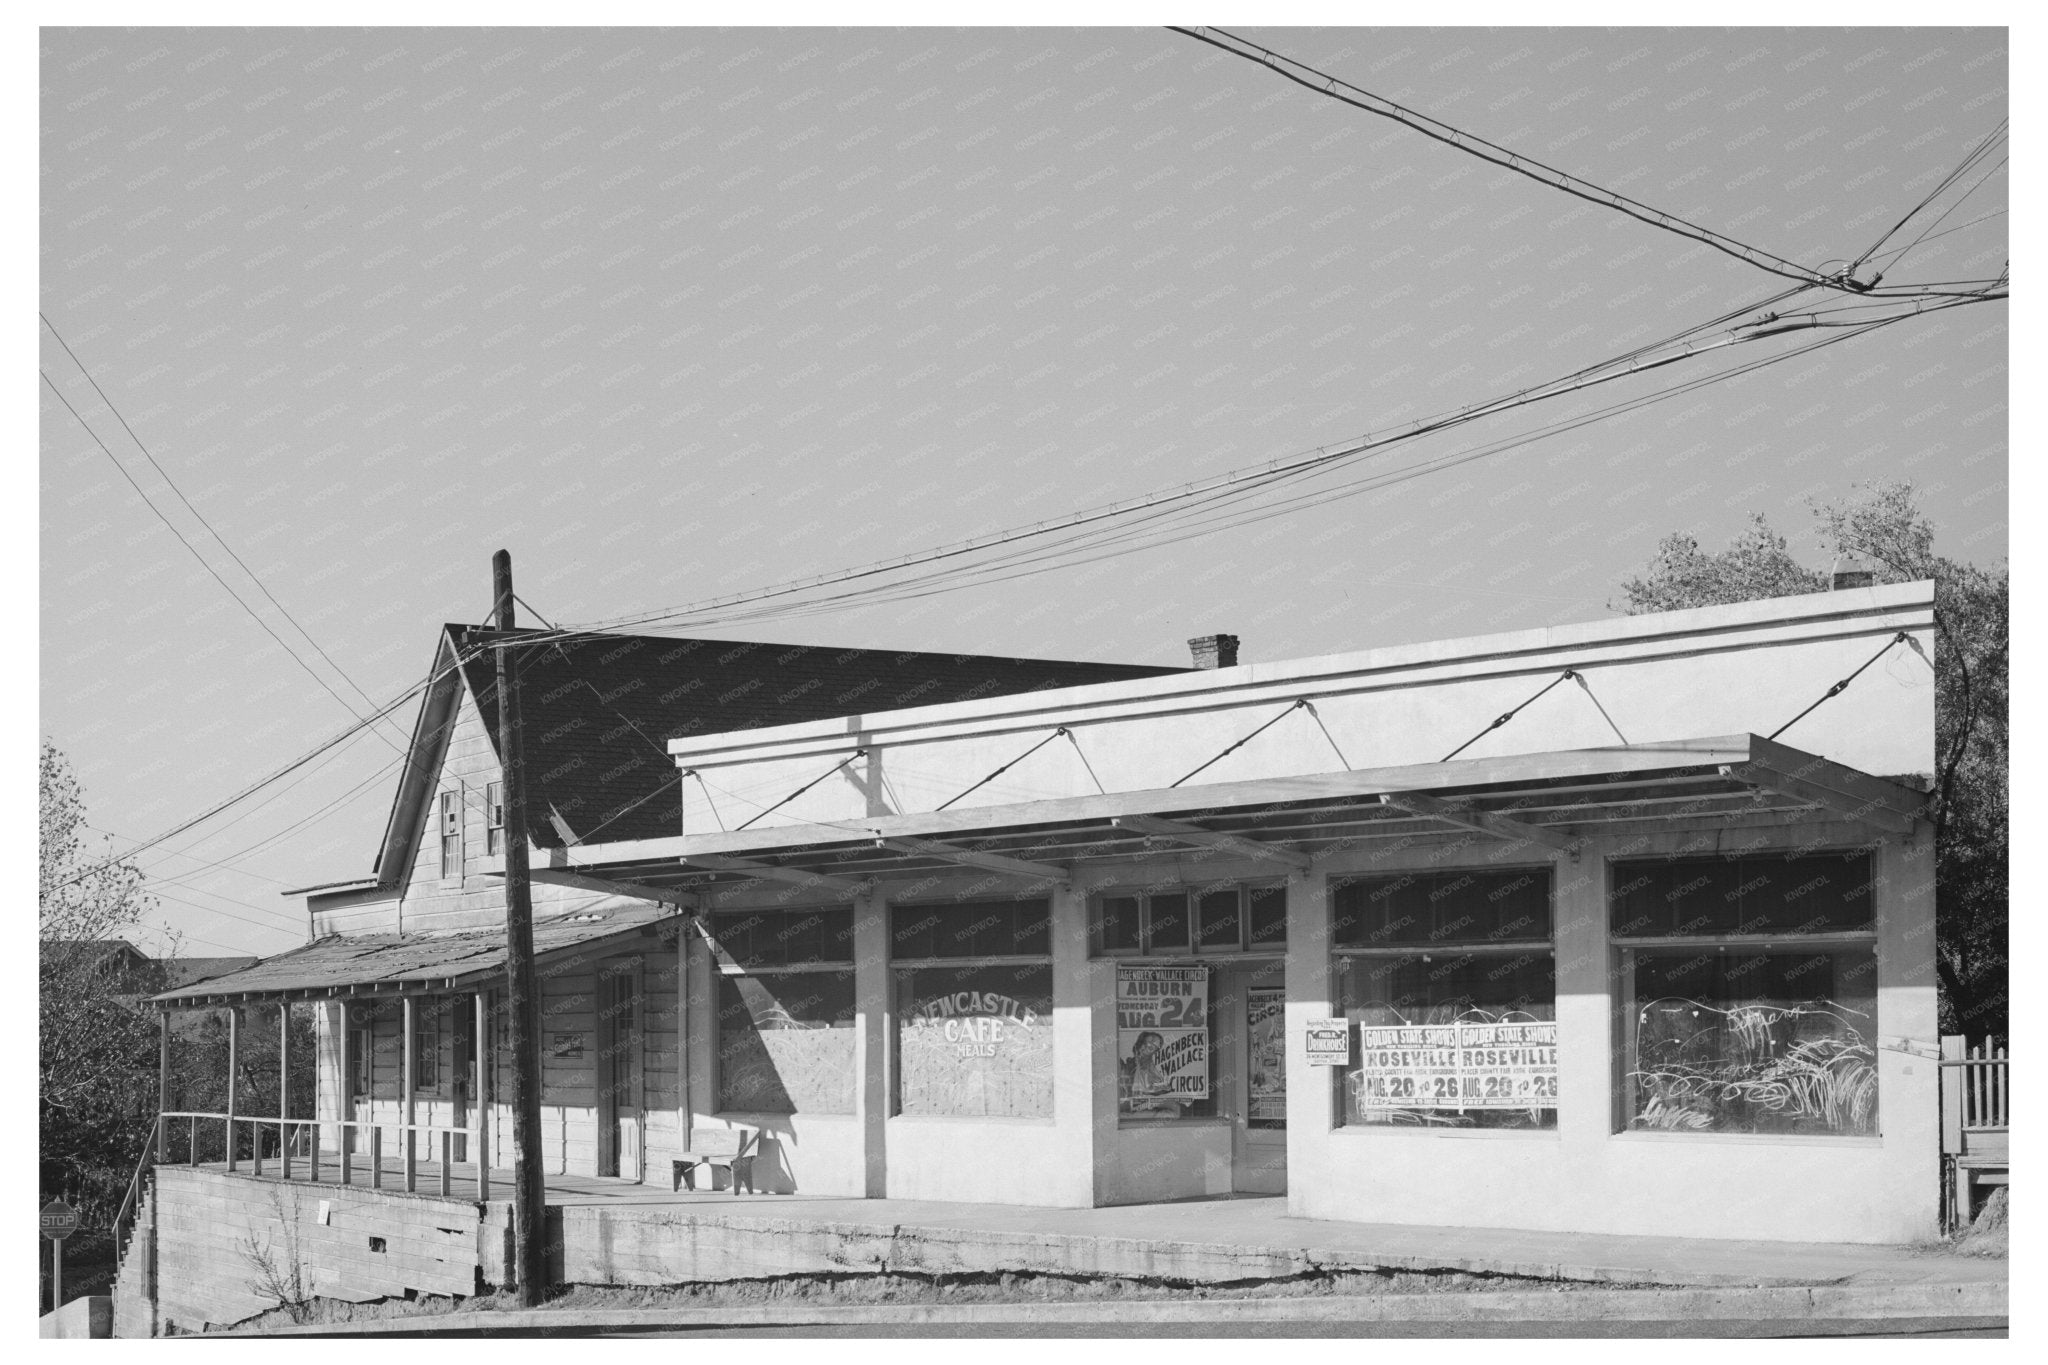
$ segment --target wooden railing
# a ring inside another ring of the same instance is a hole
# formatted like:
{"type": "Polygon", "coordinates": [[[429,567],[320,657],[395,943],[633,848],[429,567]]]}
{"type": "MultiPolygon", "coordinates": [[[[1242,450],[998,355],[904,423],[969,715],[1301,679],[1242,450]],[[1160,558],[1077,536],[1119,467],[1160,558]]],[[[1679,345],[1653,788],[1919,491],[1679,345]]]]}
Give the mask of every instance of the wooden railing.
{"type": "Polygon", "coordinates": [[[1955,1231],[1971,1223],[1977,1186],[2007,1184],[2010,1178],[2010,1050],[1993,1037],[1970,1049],[1962,1036],[1941,1038],[1940,1083],[1941,1143],[1944,1183],[1944,1226],[1955,1231]]]}
{"type": "Polygon", "coordinates": [[[396,1132],[403,1191],[417,1193],[418,1136],[425,1136],[429,1161],[439,1140],[439,1193],[449,1195],[453,1167],[467,1164],[474,1169],[479,1201],[489,1199],[490,1171],[486,1131],[481,1123],[458,1126],[388,1120],[347,1120],[332,1118],[286,1119],[202,1111],[167,1111],[160,1115],[154,1139],[161,1163],[170,1120],[182,1119],[188,1122],[188,1161],[199,1165],[199,1126],[202,1122],[222,1124],[225,1165],[229,1171],[237,1171],[240,1160],[235,1139],[238,1124],[250,1128],[250,1174],[264,1174],[264,1130],[278,1129],[278,1177],[292,1181],[294,1155],[304,1157],[307,1181],[321,1182],[322,1158],[318,1130],[326,1126],[342,1130],[344,1136],[335,1158],[340,1185],[355,1184],[355,1157],[366,1155],[370,1188],[383,1188],[384,1133],[396,1132]],[[468,1161],[453,1160],[452,1143],[457,1136],[466,1139],[468,1161]],[[368,1131],[368,1152],[358,1153],[349,1137],[368,1131]]]}
{"type": "Polygon", "coordinates": [[[151,1133],[145,1143],[122,1204],[113,1222],[114,1256],[118,1267],[125,1251],[127,1234],[139,1209],[143,1181],[152,1165],[152,1156],[161,1153],[161,1136],[164,1125],[163,1116],[159,1115],[153,1122],[151,1133]]]}
{"type": "Polygon", "coordinates": [[[1990,1038],[1973,1049],[1965,1050],[1960,1036],[1943,1038],[1943,1087],[1953,1086],[1960,1131],[1979,1131],[2009,1129],[2009,1048],[1990,1038]]]}

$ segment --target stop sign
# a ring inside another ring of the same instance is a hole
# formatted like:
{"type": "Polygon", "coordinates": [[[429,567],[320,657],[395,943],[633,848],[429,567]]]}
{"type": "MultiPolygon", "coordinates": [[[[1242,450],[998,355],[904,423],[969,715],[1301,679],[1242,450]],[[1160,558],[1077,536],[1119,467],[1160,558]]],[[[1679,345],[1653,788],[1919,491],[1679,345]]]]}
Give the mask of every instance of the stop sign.
{"type": "Polygon", "coordinates": [[[40,1211],[40,1230],[45,1237],[55,1240],[62,1240],[73,1234],[79,1226],[79,1217],[76,1211],[60,1199],[47,1203],[40,1211]]]}

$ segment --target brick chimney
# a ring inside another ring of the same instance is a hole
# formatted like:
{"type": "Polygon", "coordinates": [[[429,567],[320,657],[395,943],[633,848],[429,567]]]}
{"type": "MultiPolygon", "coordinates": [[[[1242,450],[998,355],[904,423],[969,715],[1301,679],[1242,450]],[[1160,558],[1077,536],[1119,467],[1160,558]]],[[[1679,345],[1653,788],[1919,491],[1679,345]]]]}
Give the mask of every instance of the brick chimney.
{"type": "Polygon", "coordinates": [[[1210,669],[1236,667],[1238,663],[1239,638],[1231,634],[1216,634],[1191,638],[1188,642],[1191,650],[1193,665],[1196,669],[1210,669]]]}
{"type": "Polygon", "coordinates": [[[1832,590],[1868,588],[1875,585],[1876,569],[1853,553],[1844,553],[1835,559],[1830,573],[1832,590]]]}

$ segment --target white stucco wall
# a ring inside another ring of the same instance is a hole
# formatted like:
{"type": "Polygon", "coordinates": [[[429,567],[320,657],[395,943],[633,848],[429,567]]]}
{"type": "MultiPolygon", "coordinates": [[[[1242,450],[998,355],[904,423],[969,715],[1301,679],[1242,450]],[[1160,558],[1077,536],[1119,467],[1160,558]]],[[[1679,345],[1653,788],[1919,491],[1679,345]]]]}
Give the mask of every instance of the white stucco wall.
{"type": "Polygon", "coordinates": [[[1218,670],[670,741],[671,755],[702,779],[685,781],[684,834],[708,834],[739,825],[863,746],[867,755],[756,822],[753,830],[932,810],[1010,762],[1057,726],[1072,730],[949,807],[950,812],[1052,798],[1166,788],[1305,696],[1316,712],[1296,711],[1195,778],[1190,785],[1437,762],[1568,668],[1580,671],[1591,694],[1566,681],[1458,755],[1468,759],[1618,745],[1601,707],[1631,743],[1775,731],[1904,631],[1923,653],[1898,645],[1858,677],[1854,685],[1783,734],[1787,745],[1878,776],[1932,772],[1932,584],[1919,583],[1772,600],[1218,670]]]}
{"type": "MultiPolygon", "coordinates": [[[[1056,739],[949,810],[1166,787],[1305,696],[1313,699],[1187,786],[1436,762],[1571,667],[1631,743],[1773,732],[1903,632],[1920,647],[1893,646],[1841,693],[1782,735],[1783,743],[1876,776],[1928,773],[1933,765],[1932,590],[1921,583],[1639,617],[673,741],[671,753],[705,780],[686,782],[685,835],[730,829],[864,746],[868,755],[755,824],[756,830],[933,810],[1064,724],[1074,740],[1056,739]]],[[[1939,1190],[1935,1066],[1895,1046],[1880,1050],[1880,1137],[1849,1138],[1620,1133],[1615,1119],[1615,952],[1607,944],[1607,858],[1724,844],[1713,821],[1693,820],[1655,838],[1597,839],[1556,860],[1560,1126],[1549,1132],[1377,1130],[1338,1127],[1330,1071],[1306,1065],[1305,1024],[1333,1015],[1325,885],[1332,872],[1399,870],[1403,854],[1341,854],[1288,883],[1289,1210],[1300,1216],[1401,1223],[1790,1240],[1905,1241],[1932,1233],[1939,1190]]],[[[860,966],[860,1002],[870,1039],[857,1155],[834,1155],[829,1169],[863,1168],[869,1195],[1046,1204],[1183,1198],[1230,1189],[1230,1129],[1222,1123],[1119,1127],[1115,1118],[1113,963],[1088,959],[1082,896],[1055,895],[1056,1117],[1048,1123],[886,1118],[887,945],[872,925],[860,966]]],[[[1930,1044],[1935,1033],[1930,834],[1878,842],[1878,1035],[1930,1044]]],[[[1466,759],[1615,746],[1621,742],[1586,691],[1567,681],[1459,754],[1466,759]]],[[[1872,829],[1814,820],[1740,835],[1741,844],[1848,846],[1871,843],[1872,829]]],[[[1233,876],[1215,861],[1186,872],[1163,852],[1154,867],[1125,869],[1126,879],[1233,876]]],[[[1490,866],[1483,838],[1463,863],[1490,866]]],[[[1442,869],[1439,849],[1412,853],[1442,869]]],[[[862,900],[875,913],[890,887],[862,900]]]]}

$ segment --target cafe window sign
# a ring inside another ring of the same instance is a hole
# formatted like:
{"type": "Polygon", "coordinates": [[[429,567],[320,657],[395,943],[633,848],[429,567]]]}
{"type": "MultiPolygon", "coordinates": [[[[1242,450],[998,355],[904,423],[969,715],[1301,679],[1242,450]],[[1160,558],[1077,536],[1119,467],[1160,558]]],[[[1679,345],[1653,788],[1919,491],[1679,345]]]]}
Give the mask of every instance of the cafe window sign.
{"type": "Polygon", "coordinates": [[[1167,1119],[1207,1115],[1213,1109],[1209,1020],[1209,970],[1204,967],[1162,967],[1119,965],[1117,975],[1119,1114],[1130,1118],[1167,1119]]]}
{"type": "Polygon", "coordinates": [[[1049,963],[929,967],[897,971],[897,1112],[904,1115],[1044,1119],[1053,1117],[1052,969],[1049,963]]]}

